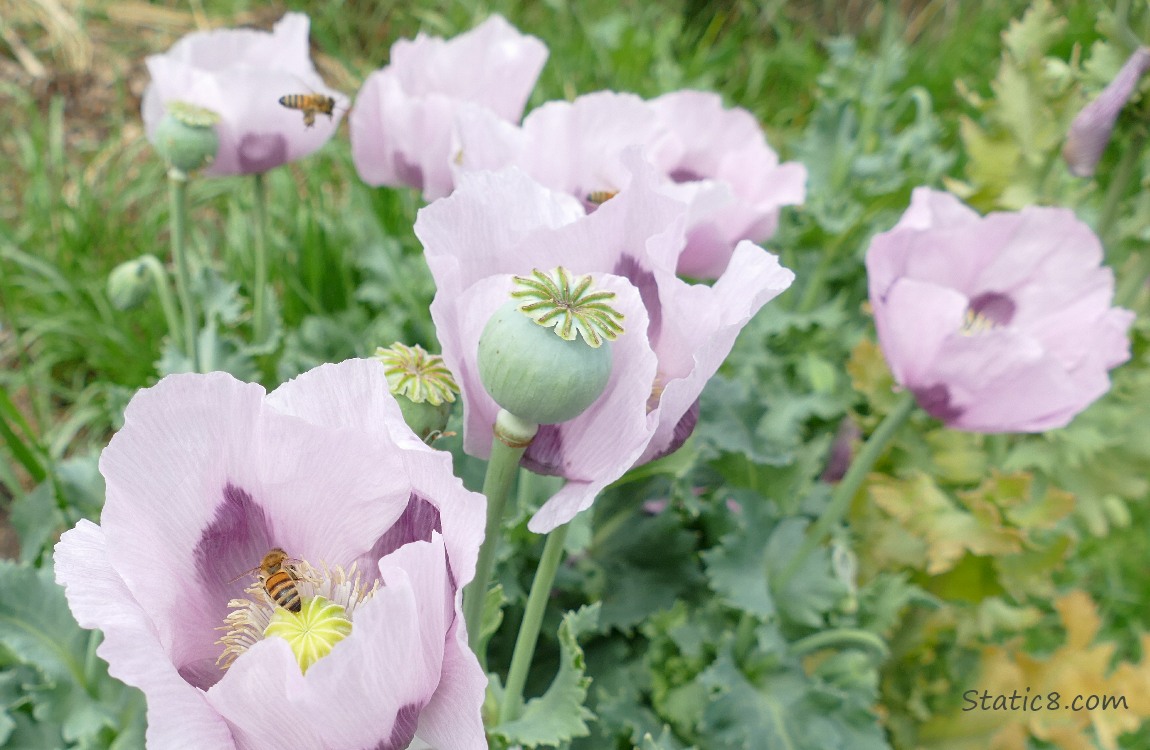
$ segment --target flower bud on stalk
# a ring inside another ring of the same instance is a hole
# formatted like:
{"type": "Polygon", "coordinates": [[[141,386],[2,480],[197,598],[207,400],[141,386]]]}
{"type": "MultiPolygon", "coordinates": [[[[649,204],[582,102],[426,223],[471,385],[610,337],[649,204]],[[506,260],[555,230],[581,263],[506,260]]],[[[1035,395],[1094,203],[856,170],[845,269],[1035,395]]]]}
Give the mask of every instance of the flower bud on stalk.
{"type": "Polygon", "coordinates": [[[592,291],[590,275],[573,281],[562,266],[548,273],[534,270],[532,277],[513,277],[517,288],[512,293],[513,300],[496,310],[486,325],[479,341],[478,360],[480,377],[487,391],[501,407],[522,420],[542,424],[552,424],[572,419],[587,409],[603,392],[610,377],[612,360],[610,347],[602,345],[624,332],[620,322],[624,316],[607,304],[615,293],[592,291]]]}
{"type": "Polygon", "coordinates": [[[187,173],[211,165],[219,148],[219,139],[214,127],[219,120],[219,115],[211,110],[184,102],[174,101],[167,103],[167,112],[157,125],[152,135],[153,144],[159,154],[171,168],[187,173]]]}
{"type": "Polygon", "coordinates": [[[390,391],[396,398],[405,421],[415,434],[427,443],[442,435],[451,413],[451,408],[459,389],[451,373],[444,364],[441,356],[430,354],[418,345],[412,347],[396,342],[389,348],[377,347],[374,357],[385,365],[386,376],[390,391]]]}
{"type": "Polygon", "coordinates": [[[109,275],[107,285],[107,293],[110,301],[115,309],[123,311],[130,310],[138,307],[146,301],[152,290],[152,282],[147,265],[141,257],[124,263],[115,267],[109,275]]]}

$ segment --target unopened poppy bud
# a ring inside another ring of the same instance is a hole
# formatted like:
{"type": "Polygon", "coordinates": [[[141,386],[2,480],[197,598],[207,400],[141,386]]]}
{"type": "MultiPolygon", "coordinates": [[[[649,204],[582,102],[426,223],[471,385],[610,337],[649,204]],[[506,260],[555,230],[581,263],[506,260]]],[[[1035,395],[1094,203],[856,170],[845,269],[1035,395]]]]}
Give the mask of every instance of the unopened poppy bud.
{"type": "Polygon", "coordinates": [[[1121,111],[1133,94],[1142,77],[1150,67],[1150,48],[1143,47],[1138,49],[1131,55],[1115,77],[1094,99],[1082,109],[1072,122],[1062,153],[1072,174],[1082,177],[1092,176],[1104,150],[1110,140],[1115,123],[1121,111]]]}
{"type": "Polygon", "coordinates": [[[592,290],[590,275],[572,281],[565,268],[560,267],[547,274],[535,269],[531,277],[514,277],[516,289],[512,294],[513,299],[496,310],[485,327],[479,341],[478,362],[481,381],[496,403],[521,419],[540,424],[553,424],[569,420],[586,410],[603,392],[611,375],[612,356],[608,343],[624,331],[620,323],[623,315],[608,305],[615,293],[592,290]]]}
{"type": "Polygon", "coordinates": [[[166,103],[167,111],[156,127],[151,136],[154,147],[160,155],[171,167],[186,173],[202,168],[212,163],[219,148],[219,139],[214,127],[220,116],[211,110],[183,102],[174,101],[166,103]]]}
{"type": "Polygon", "coordinates": [[[395,397],[405,420],[414,433],[427,443],[441,435],[446,427],[456,395],[459,389],[452,375],[439,355],[432,355],[418,345],[411,347],[397,342],[389,348],[378,347],[373,357],[385,364],[387,381],[391,392],[395,397]]]}
{"type": "Polygon", "coordinates": [[[119,264],[109,275],[107,283],[107,293],[112,306],[118,310],[129,310],[140,306],[146,301],[152,290],[153,282],[146,259],[152,256],[146,256],[119,264]]]}

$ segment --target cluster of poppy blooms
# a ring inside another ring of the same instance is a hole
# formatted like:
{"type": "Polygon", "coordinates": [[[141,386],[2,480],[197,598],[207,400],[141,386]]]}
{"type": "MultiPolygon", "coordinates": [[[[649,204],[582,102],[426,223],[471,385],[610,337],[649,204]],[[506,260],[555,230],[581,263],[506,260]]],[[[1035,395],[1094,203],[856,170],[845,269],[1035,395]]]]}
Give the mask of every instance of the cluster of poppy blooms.
{"type": "MultiPolygon", "coordinates": [[[[99,652],[115,675],[148,695],[148,743],[154,747],[278,747],[287,735],[300,747],[485,747],[481,715],[486,678],[467,645],[460,590],[472,577],[483,532],[484,500],[453,477],[449,455],[426,446],[405,424],[380,362],[357,360],[316,368],[270,393],[222,374],[170,376],[135,397],[100,463],[108,491],[100,526],[84,520],[58,544],[55,569],[80,624],[106,632],[99,652]],[[345,640],[303,672],[282,638],[264,638],[220,671],[217,630],[245,584],[234,579],[274,546],[302,559],[356,567],[363,575],[345,640]]],[[[487,457],[498,405],[484,387],[476,357],[485,322],[505,302],[514,275],[565,266],[613,292],[628,331],[616,341],[604,392],[581,415],[542,427],[522,458],[524,467],[568,480],[529,523],[541,533],[568,522],[626,470],[677,450],[696,425],[699,395],[748,321],[795,278],[757,243],[773,235],[780,207],[804,200],[805,168],[779,161],[752,115],[704,92],[675,92],[649,101],[608,91],[544,105],[518,120],[548,52],[542,43],[495,17],[449,41],[424,36],[394,45],[390,65],[367,78],[349,120],[356,169],[368,184],[415,186],[431,201],[414,224],[438,289],[431,310],[447,367],[460,385],[466,452],[487,457]]],[[[873,239],[866,261],[877,331],[895,378],[927,411],[953,428],[990,432],[1043,430],[1063,425],[1109,388],[1108,370],[1128,358],[1129,312],[1110,307],[1114,283],[1094,234],[1067,210],[1035,208],[982,218],[949,195],[919,188],[899,225],[873,239]]],[[[271,33],[232,29],[191,35],[147,63],[154,79],[142,106],[149,133],[170,101],[186,101],[218,113],[219,150],[206,174],[261,172],[315,151],[334,133],[348,100],[322,83],[307,54],[307,17],[289,13],[271,33]],[[275,99],[303,88],[335,99],[334,114],[309,128],[275,99]]]]}

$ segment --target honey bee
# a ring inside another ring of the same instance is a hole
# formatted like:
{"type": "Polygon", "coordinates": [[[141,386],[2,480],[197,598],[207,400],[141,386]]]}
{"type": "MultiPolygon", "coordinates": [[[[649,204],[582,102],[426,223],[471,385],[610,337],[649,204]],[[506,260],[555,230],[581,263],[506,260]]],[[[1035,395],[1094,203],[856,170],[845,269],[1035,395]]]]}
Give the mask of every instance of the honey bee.
{"type": "Polygon", "coordinates": [[[287,108],[302,111],[304,124],[309,128],[313,126],[317,114],[326,114],[331,120],[337,101],[332,97],[321,94],[309,93],[307,94],[290,94],[283,96],[278,99],[279,104],[287,108]]]}
{"type": "Polygon", "coordinates": [[[261,586],[272,601],[291,612],[296,613],[301,612],[301,600],[295,575],[285,563],[288,559],[286,552],[277,546],[264,555],[259,565],[241,576],[253,573],[258,573],[261,586]]]}
{"type": "Polygon", "coordinates": [[[597,190],[589,193],[586,198],[587,202],[597,205],[600,205],[604,203],[617,195],[619,191],[611,190],[597,190]]]}

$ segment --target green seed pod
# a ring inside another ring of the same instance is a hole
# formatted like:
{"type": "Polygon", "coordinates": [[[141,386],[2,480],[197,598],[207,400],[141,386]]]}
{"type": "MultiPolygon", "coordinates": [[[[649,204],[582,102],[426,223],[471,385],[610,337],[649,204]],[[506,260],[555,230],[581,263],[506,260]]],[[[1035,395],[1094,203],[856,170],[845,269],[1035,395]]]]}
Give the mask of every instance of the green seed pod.
{"type": "Polygon", "coordinates": [[[383,362],[390,391],[396,398],[405,421],[415,434],[427,443],[444,434],[458,387],[440,356],[430,354],[419,346],[410,347],[397,342],[389,348],[378,347],[373,357],[383,362]]]}
{"type": "Polygon", "coordinates": [[[153,131],[151,139],[156,150],[171,167],[186,173],[209,165],[214,159],[219,147],[219,140],[214,125],[220,117],[210,110],[181,102],[168,102],[166,113],[153,131]]]}
{"type": "Polygon", "coordinates": [[[569,341],[559,337],[552,331],[537,324],[518,309],[521,303],[512,300],[500,307],[492,316],[485,327],[479,342],[478,359],[480,377],[487,391],[500,406],[520,418],[540,424],[551,424],[569,420],[583,412],[603,393],[611,372],[612,358],[609,346],[591,347],[578,339],[569,341]]]}
{"type": "Polygon", "coordinates": [[[140,306],[146,301],[152,290],[153,281],[144,258],[140,258],[119,264],[109,275],[107,283],[107,293],[112,306],[119,310],[129,310],[140,306]]]}

